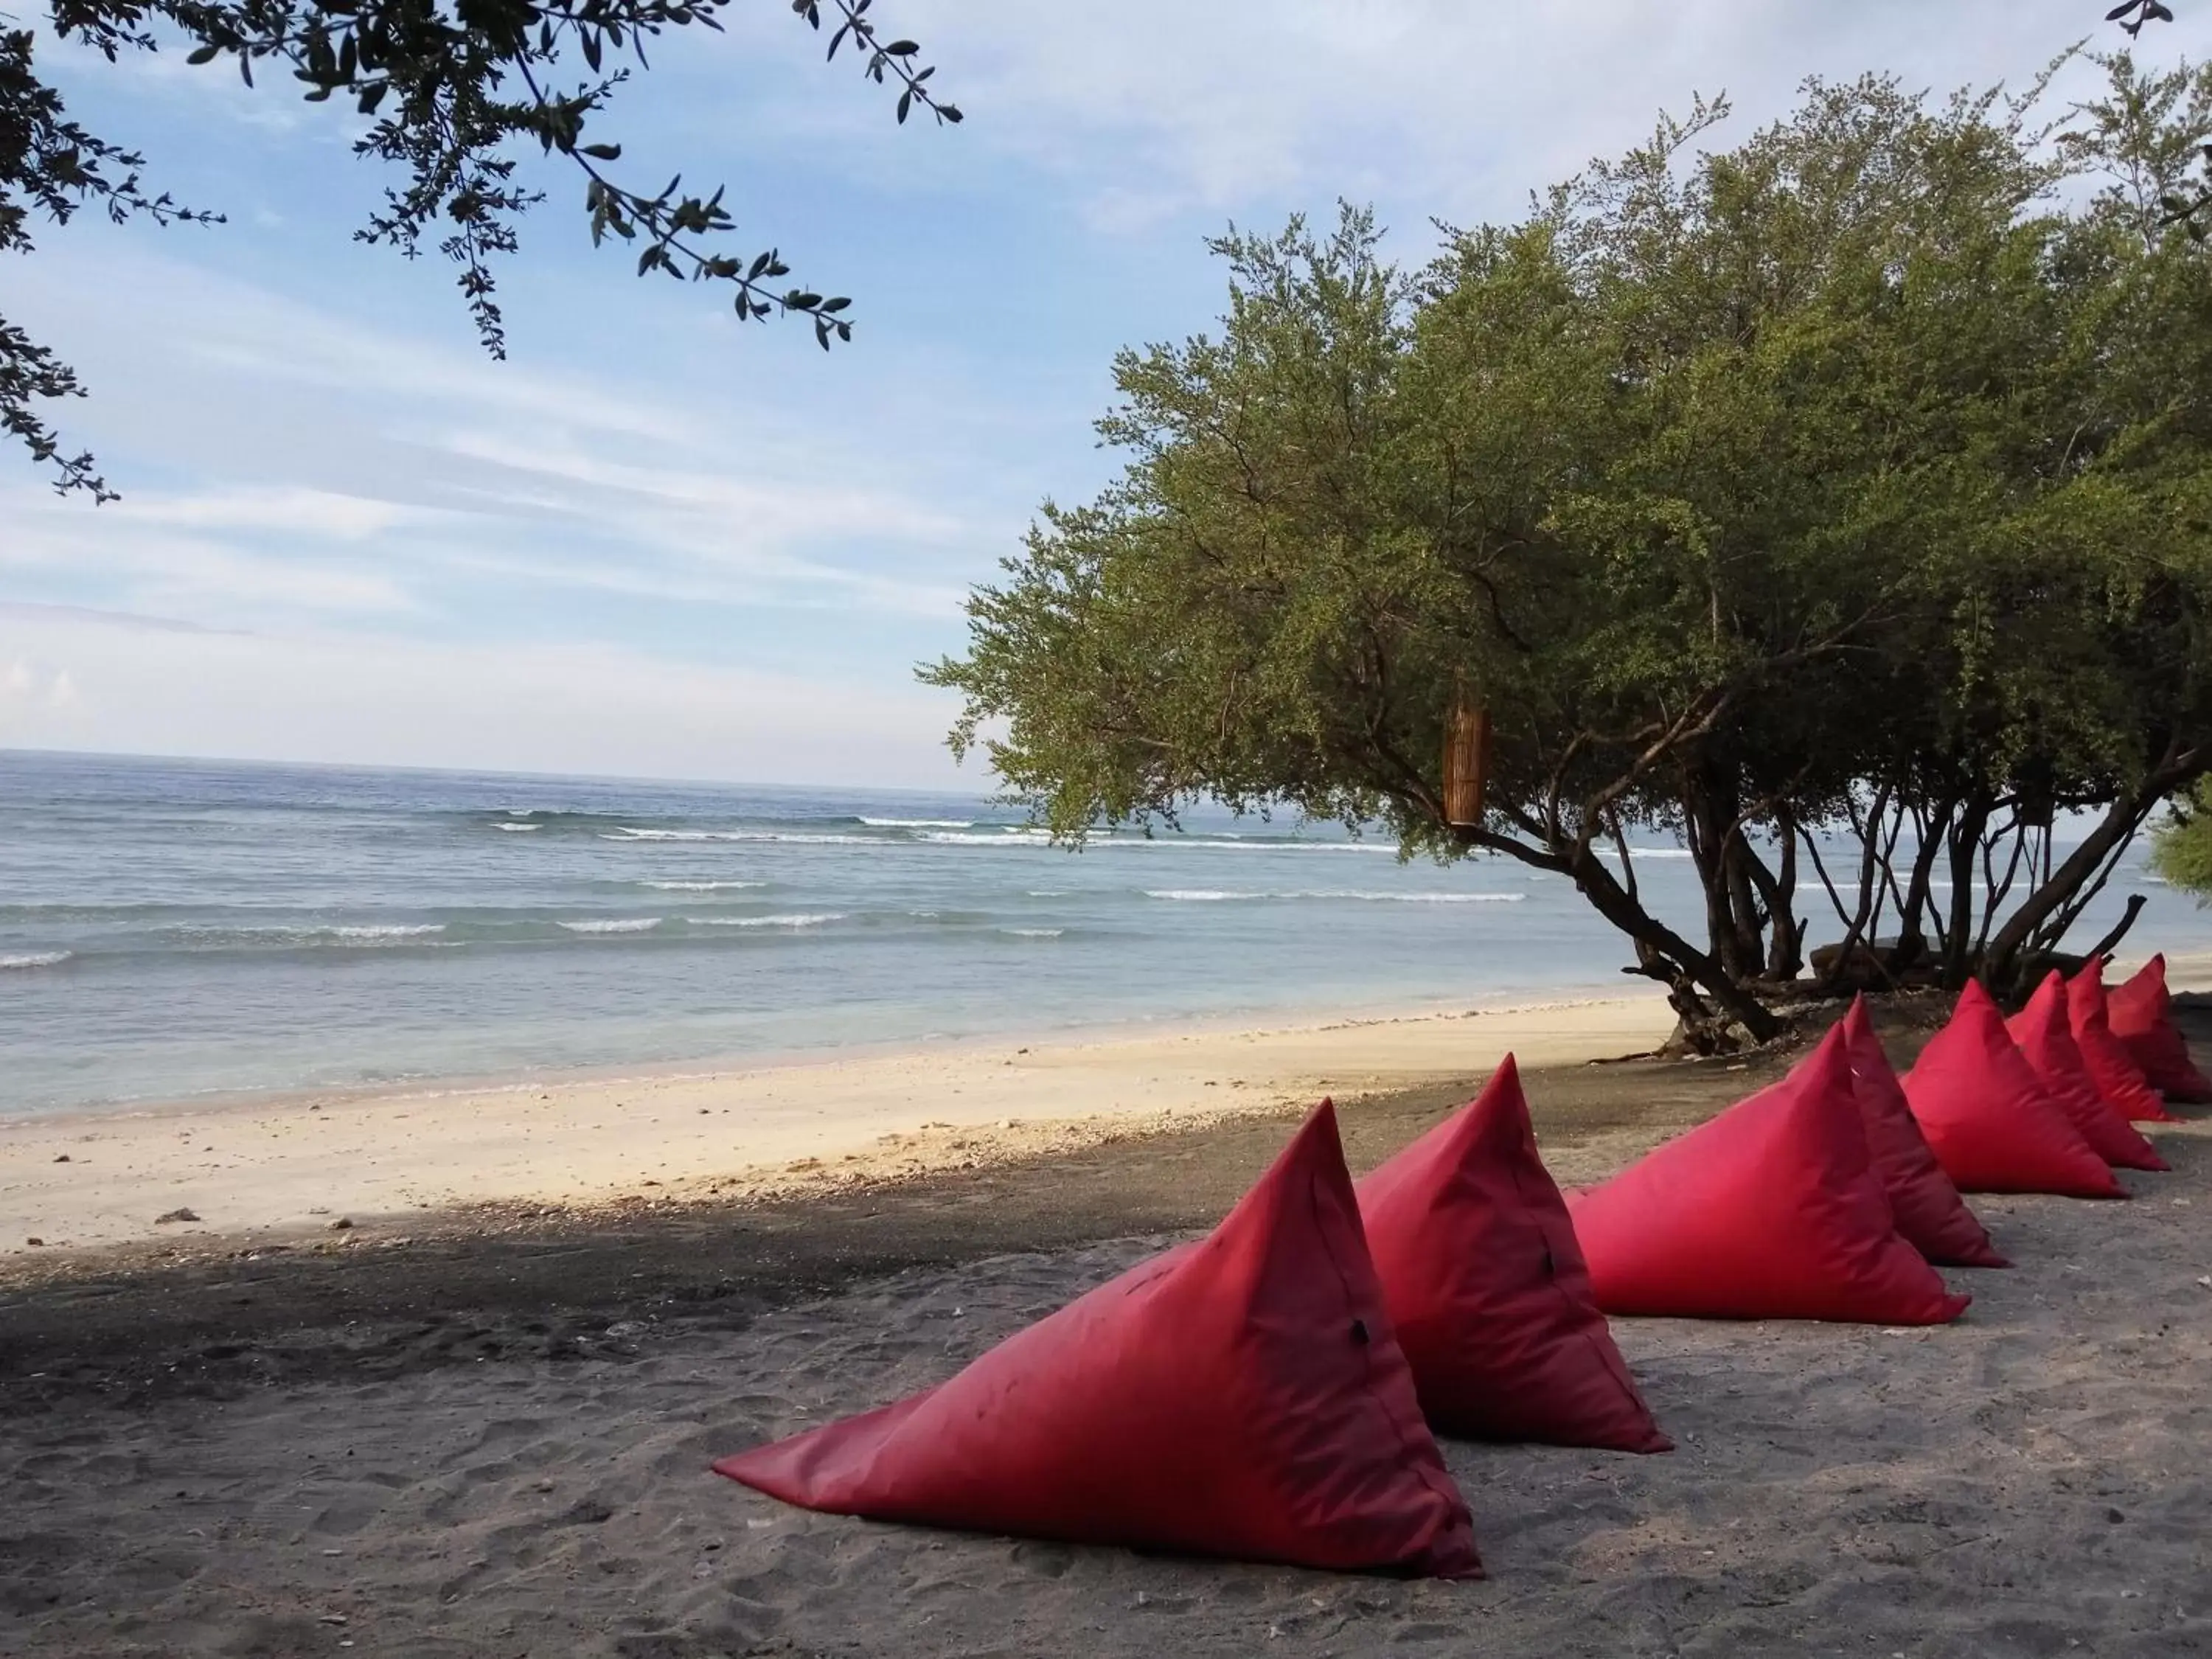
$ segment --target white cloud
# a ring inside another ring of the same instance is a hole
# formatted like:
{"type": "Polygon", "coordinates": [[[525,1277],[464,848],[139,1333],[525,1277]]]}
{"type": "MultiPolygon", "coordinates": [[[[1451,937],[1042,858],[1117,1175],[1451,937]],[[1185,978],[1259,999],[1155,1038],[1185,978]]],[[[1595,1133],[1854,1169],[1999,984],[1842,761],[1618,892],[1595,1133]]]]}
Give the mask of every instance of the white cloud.
{"type": "Polygon", "coordinates": [[[939,742],[952,710],[945,697],[917,687],[888,690],[828,685],[767,672],[668,663],[613,647],[453,646],[359,635],[241,635],[143,628],[18,607],[0,616],[0,701],[9,744],[154,754],[318,759],[353,763],[928,787],[963,781],[939,742]]]}
{"type": "Polygon", "coordinates": [[[39,596],[174,611],[208,625],[268,627],[316,615],[444,611],[457,584],[520,584],[530,605],[566,588],[748,610],[835,607],[941,620],[957,614],[975,548],[1008,545],[1027,504],[984,507],[967,487],[926,494],[896,482],[861,434],[792,429],[757,400],[715,400],[689,383],[648,398],[590,377],[480,362],[465,342],[439,349],[362,327],[251,285],[113,242],[93,259],[42,256],[26,311],[84,371],[96,397],[66,414],[127,493],[111,507],[55,499],[27,474],[0,472],[0,572],[34,568],[72,585],[39,596]],[[139,457],[196,482],[164,490],[132,482],[139,457]],[[114,291],[147,294],[145,306],[114,307],[114,291]]]}
{"type": "Polygon", "coordinates": [[[392,571],[347,550],[374,534],[380,517],[369,504],[333,511],[321,498],[160,497],[130,507],[93,508],[81,501],[60,500],[21,484],[0,492],[0,514],[9,520],[9,532],[0,539],[0,578],[77,580],[94,569],[103,588],[135,610],[177,611],[199,621],[232,626],[303,614],[383,615],[416,611],[420,605],[392,571]],[[281,532],[273,551],[225,535],[240,530],[281,532]]]}
{"type": "MultiPolygon", "coordinates": [[[[2064,47],[2081,39],[2113,51],[2127,44],[2094,0],[1581,0],[1574,5],[1478,5],[1454,0],[1072,0],[1044,8],[994,0],[887,0],[878,25],[921,39],[939,87],[969,118],[957,131],[927,135],[945,150],[986,149],[1039,166],[1076,183],[1088,224],[1139,235],[1178,213],[1219,217],[1326,206],[1337,196],[1377,200],[1415,232],[1431,213],[1458,221],[1516,214],[1529,192],[1647,135],[1660,109],[1685,110],[1693,91],[1731,94],[1748,120],[1780,112],[1803,76],[1887,70],[1937,90],[2000,80],[2022,87],[2064,47]]],[[[789,62],[757,119],[761,132],[800,131],[861,169],[912,164],[888,145],[882,112],[854,88],[828,86],[780,6],[732,18],[738,52],[789,62]]],[[[2184,7],[2179,22],[2146,33],[2142,55],[2155,61],[2212,49],[2212,15],[2184,7]]]]}
{"type": "Polygon", "coordinates": [[[0,660],[0,737],[19,741],[34,730],[48,733],[50,741],[60,741],[81,728],[74,718],[80,699],[76,684],[70,672],[38,660],[19,657],[0,660]]]}
{"type": "Polygon", "coordinates": [[[106,516],[129,524],[220,531],[242,530],[280,532],[305,538],[359,540],[404,525],[426,521],[431,514],[388,501],[319,489],[295,487],[222,489],[191,495],[134,494],[103,509],[106,516]]]}

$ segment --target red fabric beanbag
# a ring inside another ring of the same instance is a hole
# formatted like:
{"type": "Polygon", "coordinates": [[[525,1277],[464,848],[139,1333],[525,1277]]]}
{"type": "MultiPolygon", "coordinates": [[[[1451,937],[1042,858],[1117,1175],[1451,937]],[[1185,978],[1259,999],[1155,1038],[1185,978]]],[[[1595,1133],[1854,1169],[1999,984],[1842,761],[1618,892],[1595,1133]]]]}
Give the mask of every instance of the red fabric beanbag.
{"type": "Polygon", "coordinates": [[[2148,1083],[2169,1101],[2212,1104],[2212,1084],[2195,1065],[2185,1039],[2172,1022],[2165,957],[2156,954],[2126,982],[2108,991],[2106,1000],[2109,1026],[2145,1074],[2148,1083]]]}
{"type": "Polygon", "coordinates": [[[1898,1231],[1932,1264],[1990,1267],[2008,1266],[1942,1168],[1921,1131],[1867,1013],[1863,998],[1856,998],[1841,1024],[1854,1095],[1860,1109],[1871,1161],[1888,1192],[1898,1231]]]}
{"type": "Polygon", "coordinates": [[[1385,1300],[1429,1422],[1442,1434],[1648,1452],[1669,1449],[1630,1376],[1597,1307],[1566,1205],[1539,1156],[1515,1060],[1509,1054],[1477,1098],[1357,1183],[1363,1222],[1385,1300]]]}
{"type": "Polygon", "coordinates": [[[2033,1068],[2007,1032],[2000,1012],[1978,982],[1968,982],[1947,1026],[1929,1042],[1901,1085],[1919,1126],[1946,1172],[1963,1192],[2044,1193],[2079,1197],[2125,1198],[2128,1194],[2058,1104],[2052,1101],[2033,1068]]]}
{"type": "Polygon", "coordinates": [[[2067,982],[2070,1024],[2084,1063],[2100,1096],[2132,1121],[2175,1121],[2126,1048],[2112,1030],[2100,960],[2092,960],[2067,982]]]}
{"type": "Polygon", "coordinates": [[[718,1472],[797,1505],[871,1517],[1085,1542],[1154,1547],[1334,1570],[1389,1569],[1443,1577],[1480,1576],[1469,1516],[1425,1423],[1368,1255],[1332,1109],[1324,1103],[1212,1236],[1143,1264],[1000,1344],[944,1384],[889,1407],[718,1462],[718,1472]]]}
{"type": "Polygon", "coordinates": [[[1895,1229],[1890,1201],[1870,1159],[1839,1027],[1784,1079],[1653,1152],[1607,1183],[1569,1200],[1599,1304],[1607,1313],[1735,1318],[1796,1318],[1896,1324],[1946,1323],[1963,1311],[1972,1298],[1949,1293],[1939,1276],[1895,1229]]]}
{"type": "Polygon", "coordinates": [[[2094,1151],[2111,1166],[2143,1170],[2165,1170],[2170,1167],[2154,1147],[2118,1110],[2102,1099],[2090,1077],[2071,1034],[2066,985],[2062,975],[2053,969],[2023,1010],[2007,1022],[2007,1029],[2054,1101],[2063,1109],[2094,1151]]]}

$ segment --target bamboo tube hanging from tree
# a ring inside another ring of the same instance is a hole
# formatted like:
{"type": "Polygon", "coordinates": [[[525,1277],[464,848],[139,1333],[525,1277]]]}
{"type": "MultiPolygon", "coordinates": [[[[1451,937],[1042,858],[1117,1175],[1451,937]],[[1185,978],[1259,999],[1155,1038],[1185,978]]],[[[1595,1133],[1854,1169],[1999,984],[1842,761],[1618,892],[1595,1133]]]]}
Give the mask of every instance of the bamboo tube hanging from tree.
{"type": "Polygon", "coordinates": [[[1446,823],[1455,827],[1480,827],[1483,821],[1492,746],[1492,720],[1486,707],[1474,705],[1462,694],[1456,699],[1447,729],[1443,770],[1446,823]]]}

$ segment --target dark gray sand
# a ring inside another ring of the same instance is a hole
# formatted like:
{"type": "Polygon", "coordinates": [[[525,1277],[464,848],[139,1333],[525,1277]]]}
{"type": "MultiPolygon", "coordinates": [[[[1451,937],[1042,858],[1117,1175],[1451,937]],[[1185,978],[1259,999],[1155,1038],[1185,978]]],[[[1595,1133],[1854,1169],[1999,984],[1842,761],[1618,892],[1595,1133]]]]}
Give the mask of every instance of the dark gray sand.
{"type": "MultiPolygon", "coordinates": [[[[1620,1320],[1616,1334],[1678,1450],[1658,1458],[1447,1443],[1492,1577],[1480,1583],[1408,1583],[938,1533],[800,1513],[709,1474],[711,1458],[938,1381],[987,1346],[1225,1207],[1287,1133],[1269,1120],[1109,1146],[1050,1164],[969,1172],[794,1208],[555,1220],[471,1238],[466,1217],[411,1244],[318,1257],[210,1258],[158,1269],[129,1262],[0,1289],[0,1655],[412,1656],[1201,1655],[2182,1655],[2212,1652],[2212,1126],[2158,1131],[2172,1173],[2125,1176],[2134,1202],[1984,1199],[1976,1206],[2017,1267],[1949,1276],[1977,1297],[1963,1322],[1940,1330],[1620,1320]]],[[[1529,1079],[1547,1152],[1565,1179],[1590,1179],[1764,1079],[1763,1066],[1595,1066],[1529,1079]]],[[[1431,1091],[1355,1108],[1346,1117],[1354,1163],[1370,1164],[1465,1091],[1431,1091]]]]}

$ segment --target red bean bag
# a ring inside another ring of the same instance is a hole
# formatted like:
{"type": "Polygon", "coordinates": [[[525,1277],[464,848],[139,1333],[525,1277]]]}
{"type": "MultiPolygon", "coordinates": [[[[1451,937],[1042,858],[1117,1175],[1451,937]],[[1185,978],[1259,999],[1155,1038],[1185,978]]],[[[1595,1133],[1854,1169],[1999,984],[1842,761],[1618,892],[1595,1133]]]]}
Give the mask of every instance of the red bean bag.
{"type": "Polygon", "coordinates": [[[2171,995],[2166,982],[2165,957],[2157,954],[2125,983],[2108,990],[2106,1002],[2110,1026],[2146,1075],[2147,1080],[2169,1101],[2212,1104],[2212,1082],[2195,1066],[2185,1038],[2171,1021],[2171,995]]]}
{"type": "Polygon", "coordinates": [[[1386,1303],[1429,1422],[1441,1433],[1502,1441],[1534,1441],[1644,1453],[1670,1449],[1636,1387],[1591,1294],[1589,1279],[1565,1202],[1539,1156],[1514,1059],[1510,1054],[1477,1098],[1357,1183],[1362,1220],[1386,1303]]]}
{"type": "Polygon", "coordinates": [[[893,1405],[716,1462],[716,1471],[796,1505],[876,1518],[1091,1543],[1152,1547],[1337,1570],[1389,1569],[1442,1577],[1480,1577],[1469,1516],[1426,1426],[1368,1255],[1333,1110],[1324,1103],[1212,1236],[1143,1264],[1000,1344],[944,1384],[893,1405]]]}
{"type": "Polygon", "coordinates": [[[2048,1193],[2070,1196],[2125,1198],[2128,1194],[2059,1105],[2052,1101],[2029,1062],[2009,1037],[1998,1010],[1978,981],[1968,982],[1948,1023],[1926,1046],[1902,1085],[1917,1123],[1946,1172],[1962,1192],[2048,1193]]]}
{"type": "Polygon", "coordinates": [[[2009,1266],[1947,1176],[1920,1129],[1868,1015],[1863,998],[1855,998],[1842,1025],[1846,1055],[1872,1162],[1889,1195],[1897,1229],[1930,1263],[1996,1268],[2009,1266]]]}
{"type": "Polygon", "coordinates": [[[2098,1093],[2071,1034],[2067,987],[2063,975],[2053,969],[2025,1007],[2007,1022],[2007,1029],[2052,1099],[2059,1104],[2094,1152],[2111,1166],[2145,1170],[2165,1170],[2170,1167],[2147,1139],[2098,1093]]]}
{"type": "Polygon", "coordinates": [[[1610,1314],[1730,1318],[1794,1318],[1898,1324],[1941,1323],[1957,1317],[1972,1298],[1948,1293],[1941,1278],[1895,1229],[1889,1200],[1870,1160],[1839,1028],[1786,1078],[1650,1153],[1607,1183],[1569,1200],[1600,1307],[1610,1314]]]}
{"type": "Polygon", "coordinates": [[[2132,1121],[2172,1121],[2179,1120],[2165,1109],[2160,1096],[2110,1025],[2107,1000],[2101,976],[2102,961],[2092,959],[2068,982],[2069,1008],[2072,1030],[2088,1073],[2100,1096],[2132,1121]]]}

